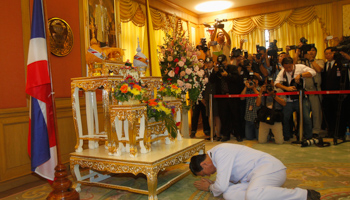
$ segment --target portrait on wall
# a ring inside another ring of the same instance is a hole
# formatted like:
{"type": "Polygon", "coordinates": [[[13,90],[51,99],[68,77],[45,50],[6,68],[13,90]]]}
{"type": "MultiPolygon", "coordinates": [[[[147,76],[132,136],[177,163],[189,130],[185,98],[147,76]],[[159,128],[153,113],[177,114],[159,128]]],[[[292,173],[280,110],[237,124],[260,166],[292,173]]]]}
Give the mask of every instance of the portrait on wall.
{"type": "Polygon", "coordinates": [[[114,0],[88,0],[89,12],[89,30],[90,46],[98,44],[101,48],[104,47],[116,47],[116,42],[115,21],[115,17],[114,0]]]}
{"type": "Polygon", "coordinates": [[[73,33],[70,26],[69,25],[66,21],[60,18],[59,18],[54,17],[49,19],[48,24],[50,43],[50,49],[51,53],[57,56],[65,56],[69,54],[73,47],[73,33]]]}

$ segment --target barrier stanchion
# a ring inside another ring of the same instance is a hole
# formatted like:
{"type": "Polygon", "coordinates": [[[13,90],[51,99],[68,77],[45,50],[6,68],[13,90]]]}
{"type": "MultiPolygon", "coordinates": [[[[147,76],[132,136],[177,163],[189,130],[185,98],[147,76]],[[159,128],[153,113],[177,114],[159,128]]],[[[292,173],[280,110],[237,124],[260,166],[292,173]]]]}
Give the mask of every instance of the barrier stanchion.
{"type": "Polygon", "coordinates": [[[214,126],[213,111],[213,96],[211,93],[209,96],[209,109],[210,117],[209,115],[210,119],[210,141],[213,142],[214,126]]]}
{"type": "Polygon", "coordinates": [[[303,138],[303,90],[300,90],[299,93],[299,118],[300,116],[299,125],[299,141],[301,142],[303,138]]]}

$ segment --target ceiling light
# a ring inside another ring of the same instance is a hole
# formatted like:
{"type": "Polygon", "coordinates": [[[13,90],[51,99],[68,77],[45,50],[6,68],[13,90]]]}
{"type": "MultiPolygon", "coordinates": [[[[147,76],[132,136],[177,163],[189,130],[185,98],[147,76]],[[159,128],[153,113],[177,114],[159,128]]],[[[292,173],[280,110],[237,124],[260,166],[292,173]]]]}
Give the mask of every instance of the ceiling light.
{"type": "Polygon", "coordinates": [[[194,8],[197,10],[203,12],[209,12],[220,11],[229,8],[233,5],[233,3],[228,1],[210,1],[203,3],[199,4],[194,8]]]}

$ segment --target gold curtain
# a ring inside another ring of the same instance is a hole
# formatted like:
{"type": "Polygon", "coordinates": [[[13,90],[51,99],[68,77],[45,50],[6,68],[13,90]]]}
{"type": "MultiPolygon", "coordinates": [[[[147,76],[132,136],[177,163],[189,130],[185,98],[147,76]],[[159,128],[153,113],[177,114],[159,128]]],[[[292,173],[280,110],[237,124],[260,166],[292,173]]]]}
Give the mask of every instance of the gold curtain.
{"type": "MultiPolygon", "coordinates": [[[[138,44],[137,43],[137,38],[139,38],[140,46],[142,50],[144,47],[144,40],[145,40],[144,36],[145,26],[144,27],[140,27],[135,25],[131,21],[126,23],[121,23],[122,28],[122,32],[121,37],[122,45],[125,54],[124,57],[125,60],[129,59],[131,63],[133,60],[134,55],[137,53],[136,50],[138,44]]],[[[163,44],[164,40],[165,34],[163,30],[155,30],[154,32],[156,44],[158,48],[158,46],[163,44]]]]}
{"type": "Polygon", "coordinates": [[[240,39],[248,39],[248,43],[243,44],[243,49],[246,49],[250,52],[256,52],[255,46],[258,42],[261,45],[265,46],[264,31],[269,29],[270,36],[269,40],[273,41],[274,39],[278,40],[277,46],[284,49],[288,45],[297,45],[301,37],[307,38],[309,44],[314,43],[318,50],[317,58],[324,58],[323,52],[324,50],[324,44],[323,42],[326,35],[331,35],[330,32],[332,29],[332,4],[323,4],[321,5],[308,7],[274,13],[272,13],[256,16],[232,20],[232,28],[230,34],[231,35],[232,47],[239,47],[240,43],[240,39]]]}
{"type": "MultiPolygon", "coordinates": [[[[304,38],[308,39],[308,44],[314,44],[318,51],[317,54],[316,58],[320,59],[324,59],[324,55],[323,53],[325,48],[324,41],[324,37],[323,31],[321,25],[318,20],[313,20],[312,22],[302,26],[294,25],[289,23],[285,23],[279,28],[270,31],[270,41],[273,41],[275,38],[278,42],[277,45],[279,48],[283,48],[284,52],[287,45],[298,45],[301,37],[306,37],[304,38]]],[[[292,57],[293,56],[295,51],[293,50],[290,52],[292,57]]]]}
{"type": "Polygon", "coordinates": [[[145,25],[145,12],[141,9],[140,4],[131,0],[120,0],[120,16],[121,22],[127,22],[131,21],[137,26],[141,27],[145,25]]]}

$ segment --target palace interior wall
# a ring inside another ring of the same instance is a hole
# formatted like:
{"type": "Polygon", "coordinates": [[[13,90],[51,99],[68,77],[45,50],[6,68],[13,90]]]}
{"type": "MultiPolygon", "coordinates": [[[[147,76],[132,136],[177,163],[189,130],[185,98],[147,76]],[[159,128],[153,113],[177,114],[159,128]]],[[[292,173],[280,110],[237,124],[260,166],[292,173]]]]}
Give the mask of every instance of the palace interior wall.
{"type": "MultiPolygon", "coordinates": [[[[27,153],[28,113],[28,97],[25,93],[27,52],[30,38],[30,24],[32,1],[22,0],[20,1],[6,1],[2,2],[2,10],[0,13],[0,27],[1,25],[0,37],[3,45],[0,49],[0,92],[0,192],[39,179],[36,175],[32,174],[30,170],[30,160],[27,153]]],[[[57,112],[59,139],[59,144],[61,148],[62,161],[65,163],[69,162],[69,153],[74,151],[74,147],[76,140],[72,114],[70,81],[71,78],[82,76],[84,69],[81,53],[81,45],[82,41],[80,29],[81,25],[79,10],[81,1],[62,0],[60,1],[47,1],[46,9],[47,7],[48,18],[57,17],[64,19],[71,26],[74,36],[74,43],[72,51],[66,57],[57,57],[51,54],[49,56],[52,69],[52,76],[57,108],[57,112]]],[[[331,32],[334,36],[341,36],[343,31],[342,22],[342,10],[343,5],[350,4],[350,0],[311,0],[279,1],[228,10],[225,14],[220,13],[197,15],[182,8],[168,3],[164,0],[160,1],[162,6],[154,2],[157,0],[151,0],[150,5],[156,8],[164,7],[164,11],[169,13],[174,12],[184,20],[189,20],[190,27],[196,27],[196,39],[203,37],[202,22],[210,22],[219,17],[226,16],[231,17],[229,19],[250,16],[325,3],[332,3],[333,7],[334,18],[333,23],[336,24],[331,32]]],[[[99,103],[99,117],[102,117],[102,105],[99,103]]],[[[82,112],[83,122],[86,114],[82,112]]],[[[83,98],[80,105],[84,106],[83,98]]]]}

